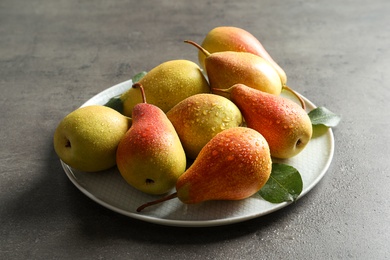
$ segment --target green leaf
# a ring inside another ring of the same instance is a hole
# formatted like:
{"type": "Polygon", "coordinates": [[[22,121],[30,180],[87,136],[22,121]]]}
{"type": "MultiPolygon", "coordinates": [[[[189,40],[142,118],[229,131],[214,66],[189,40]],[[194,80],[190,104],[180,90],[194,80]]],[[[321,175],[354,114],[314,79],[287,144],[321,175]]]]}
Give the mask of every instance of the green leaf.
{"type": "Polygon", "coordinates": [[[262,188],[259,192],[259,195],[264,199],[272,203],[280,203],[288,201],[295,201],[301,193],[303,188],[303,182],[300,174],[297,169],[289,165],[285,164],[277,163],[273,163],[270,177],[266,184],[262,188]]]}
{"type": "Polygon", "coordinates": [[[342,118],[324,107],[317,107],[309,112],[308,114],[311,120],[313,126],[314,125],[324,125],[328,127],[336,127],[342,118]]]}
{"type": "Polygon", "coordinates": [[[106,104],[103,105],[109,107],[119,112],[119,113],[123,113],[123,101],[119,98],[121,97],[114,97],[110,99],[109,100],[106,104]]]}
{"type": "MultiPolygon", "coordinates": [[[[103,106],[106,106],[114,109],[120,113],[123,113],[123,102],[119,96],[115,97],[113,97],[103,106]]],[[[144,77],[147,73],[148,72],[143,71],[137,74],[132,77],[132,82],[135,83],[137,82],[144,77]]]]}
{"type": "Polygon", "coordinates": [[[137,74],[132,77],[132,82],[135,83],[142,79],[147,73],[148,72],[143,71],[137,74]]]}

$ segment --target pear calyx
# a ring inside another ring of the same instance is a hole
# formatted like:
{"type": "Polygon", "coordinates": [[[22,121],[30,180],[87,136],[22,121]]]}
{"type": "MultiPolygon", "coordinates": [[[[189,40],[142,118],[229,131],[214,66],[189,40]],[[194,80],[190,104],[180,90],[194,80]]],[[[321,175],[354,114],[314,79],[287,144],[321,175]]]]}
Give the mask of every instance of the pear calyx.
{"type": "Polygon", "coordinates": [[[185,43],[188,43],[195,46],[196,47],[207,57],[209,57],[211,55],[210,52],[209,52],[204,48],[200,45],[195,42],[194,42],[190,40],[184,40],[185,43]]]}
{"type": "Polygon", "coordinates": [[[135,210],[138,212],[140,212],[147,207],[161,203],[168,200],[173,199],[177,197],[177,192],[176,192],[174,193],[173,193],[164,197],[163,198],[148,202],[140,206],[135,210]]]}

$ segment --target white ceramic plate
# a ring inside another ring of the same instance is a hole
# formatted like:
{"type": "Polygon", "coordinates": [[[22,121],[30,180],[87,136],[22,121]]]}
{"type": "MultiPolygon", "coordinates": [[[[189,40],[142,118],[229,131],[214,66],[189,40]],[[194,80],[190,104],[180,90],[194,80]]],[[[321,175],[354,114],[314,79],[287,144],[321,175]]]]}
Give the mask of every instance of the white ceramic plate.
{"type": "MultiPolygon", "coordinates": [[[[124,215],[137,219],[158,224],[173,226],[188,226],[193,227],[227,225],[255,218],[278,210],[290,204],[286,202],[278,204],[273,204],[266,201],[258,195],[239,201],[213,201],[192,205],[186,205],[175,199],[148,208],[140,213],[135,212],[138,206],[161,197],[154,196],[145,194],[133,188],[124,181],[116,168],[107,171],[96,173],[87,173],[78,171],[70,167],[61,161],[63,167],[71,182],[84,194],[96,202],[109,209],[124,215]]],[[[325,133],[312,139],[304,150],[298,155],[290,159],[277,161],[294,166],[301,174],[303,181],[303,189],[300,198],[308,192],[318,183],[325,174],[331,162],[334,151],[334,140],[332,130],[328,129],[325,133]]],[[[119,95],[131,87],[132,83],[130,80],[114,86],[96,95],[81,106],[104,104],[112,97],[119,95]]],[[[308,111],[316,107],[311,102],[304,98],[308,111]]],[[[281,94],[286,96],[286,92],[281,94]]]]}

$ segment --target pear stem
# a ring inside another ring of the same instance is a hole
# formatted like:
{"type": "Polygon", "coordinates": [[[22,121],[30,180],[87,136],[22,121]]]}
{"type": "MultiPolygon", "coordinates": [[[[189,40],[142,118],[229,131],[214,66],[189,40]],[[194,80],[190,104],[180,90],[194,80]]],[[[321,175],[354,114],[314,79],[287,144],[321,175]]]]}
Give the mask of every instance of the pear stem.
{"type": "Polygon", "coordinates": [[[132,123],[132,118],[127,116],[124,117],[128,119],[127,120],[131,123],[132,123]]]}
{"type": "Polygon", "coordinates": [[[214,93],[215,92],[220,92],[230,94],[230,89],[224,89],[216,88],[212,88],[212,92],[214,93]]]}
{"type": "Polygon", "coordinates": [[[184,40],[185,43],[188,43],[193,45],[199,49],[199,50],[203,52],[203,53],[206,57],[210,56],[210,53],[208,51],[198,44],[192,41],[188,40],[184,40]]]}
{"type": "Polygon", "coordinates": [[[299,101],[301,105],[301,106],[305,111],[306,107],[305,102],[300,95],[297,94],[299,93],[297,93],[292,89],[286,85],[283,85],[283,89],[287,90],[288,91],[294,95],[299,101]]]}
{"type": "Polygon", "coordinates": [[[138,212],[140,212],[147,207],[169,200],[177,197],[177,192],[173,193],[167,196],[160,199],[154,201],[148,202],[140,206],[135,210],[138,212]]]}
{"type": "Polygon", "coordinates": [[[136,82],[138,83],[135,83],[131,86],[134,88],[140,88],[141,93],[142,97],[143,103],[147,103],[146,101],[146,97],[144,89],[142,85],[143,84],[136,82]]]}

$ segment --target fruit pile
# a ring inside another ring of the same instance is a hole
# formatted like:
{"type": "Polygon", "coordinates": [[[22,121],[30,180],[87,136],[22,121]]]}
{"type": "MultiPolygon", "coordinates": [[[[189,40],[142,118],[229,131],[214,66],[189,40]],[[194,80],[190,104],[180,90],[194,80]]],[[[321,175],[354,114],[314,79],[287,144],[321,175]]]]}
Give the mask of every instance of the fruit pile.
{"type": "MultiPolygon", "coordinates": [[[[305,104],[297,94],[286,85],[287,78],[284,72],[269,55],[258,40],[251,34],[243,29],[232,27],[217,27],[209,32],[201,45],[186,40],[198,49],[200,65],[187,60],[171,60],[157,66],[137,80],[132,87],[105,105],[97,105],[82,107],[68,114],[59,124],[54,135],[54,148],[60,159],[73,168],[86,172],[97,172],[116,166],[126,182],[141,191],[150,194],[164,194],[176,187],[176,192],[168,197],[178,197],[182,202],[190,204],[210,200],[239,200],[251,196],[260,190],[270,177],[272,165],[272,158],[290,158],[302,151],[311,139],[312,133],[311,121],[305,109],[305,104]],[[300,99],[300,105],[279,95],[284,88],[294,94],[300,99]]],[[[137,210],[142,210],[147,204],[137,210]]]]}

